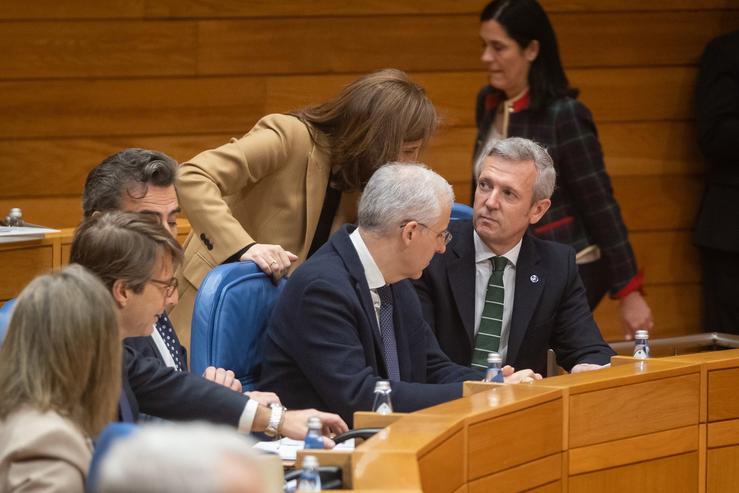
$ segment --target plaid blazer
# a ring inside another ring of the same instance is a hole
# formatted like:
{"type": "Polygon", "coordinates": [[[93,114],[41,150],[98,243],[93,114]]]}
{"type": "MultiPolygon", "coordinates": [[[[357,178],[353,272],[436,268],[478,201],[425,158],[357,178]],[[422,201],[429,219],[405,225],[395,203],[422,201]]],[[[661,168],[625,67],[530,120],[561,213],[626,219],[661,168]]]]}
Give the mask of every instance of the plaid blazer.
{"type": "MultiPolygon", "coordinates": [[[[508,136],[528,138],[544,146],[552,157],[557,174],[557,185],[552,197],[552,206],[538,223],[530,229],[539,238],[569,244],[577,251],[597,243],[607,264],[610,281],[610,296],[621,297],[641,287],[641,279],[618,205],[613,196],[611,182],[604,165],[603,156],[592,115],[585,105],[572,98],[566,97],[556,101],[544,110],[535,113],[526,106],[510,114],[508,124],[508,136]]],[[[504,100],[491,86],[487,86],[478,93],[476,112],[478,133],[475,149],[476,158],[486,140],[498,107],[504,100]]]]}

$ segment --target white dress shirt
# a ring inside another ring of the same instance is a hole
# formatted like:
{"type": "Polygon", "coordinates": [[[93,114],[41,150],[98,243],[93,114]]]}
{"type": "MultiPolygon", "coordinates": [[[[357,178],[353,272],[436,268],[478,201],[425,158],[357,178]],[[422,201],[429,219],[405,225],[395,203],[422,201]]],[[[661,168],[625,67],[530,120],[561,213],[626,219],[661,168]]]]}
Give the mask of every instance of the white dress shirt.
{"type": "MultiPolygon", "coordinates": [[[[506,360],[511,318],[515,292],[516,265],[521,247],[522,239],[510,250],[502,255],[508,260],[503,274],[504,294],[504,303],[499,353],[504,362],[506,360]]],[[[485,298],[490,277],[492,273],[492,266],[491,257],[497,256],[485,244],[475,230],[473,232],[475,251],[476,272],[475,285],[475,311],[474,330],[475,336],[479,329],[480,321],[484,306],[485,298]]]]}
{"type": "Polygon", "coordinates": [[[166,366],[172,368],[177,368],[171,354],[168,349],[160,333],[156,328],[156,324],[154,324],[154,329],[151,336],[166,366]]]}

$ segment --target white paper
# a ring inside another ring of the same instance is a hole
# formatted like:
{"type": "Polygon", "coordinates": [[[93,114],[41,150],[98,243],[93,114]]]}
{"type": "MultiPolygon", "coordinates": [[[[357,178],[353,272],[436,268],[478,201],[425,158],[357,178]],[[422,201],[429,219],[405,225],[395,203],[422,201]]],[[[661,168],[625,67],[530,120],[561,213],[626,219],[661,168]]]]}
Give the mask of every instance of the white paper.
{"type": "Polygon", "coordinates": [[[26,241],[39,239],[43,239],[46,234],[59,232],[61,230],[41,227],[4,227],[0,226],[0,243],[5,243],[26,241]]]}
{"type": "MultiPolygon", "coordinates": [[[[284,438],[280,440],[259,442],[254,445],[254,448],[270,453],[278,454],[282,460],[289,461],[295,461],[297,456],[297,451],[303,449],[304,442],[287,438],[284,438]]],[[[354,440],[351,439],[339,444],[332,450],[343,451],[349,450],[350,451],[354,449],[354,440]]]]}

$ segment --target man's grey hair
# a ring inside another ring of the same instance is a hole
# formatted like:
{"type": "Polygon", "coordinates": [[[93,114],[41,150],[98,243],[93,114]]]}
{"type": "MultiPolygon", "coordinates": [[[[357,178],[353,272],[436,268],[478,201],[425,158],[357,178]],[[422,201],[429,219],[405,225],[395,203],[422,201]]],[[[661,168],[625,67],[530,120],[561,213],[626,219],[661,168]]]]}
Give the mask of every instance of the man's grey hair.
{"type": "Polygon", "coordinates": [[[511,137],[505,139],[489,142],[479,155],[475,164],[475,176],[478,180],[482,171],[484,162],[487,157],[496,157],[511,162],[520,162],[533,161],[537,171],[537,178],[534,185],[532,201],[551,198],[555,187],[556,173],[552,159],[544,147],[531,140],[518,137],[511,137]]]}
{"type": "Polygon", "coordinates": [[[442,177],[422,164],[390,163],[379,168],[372,176],[366,186],[360,200],[358,208],[358,225],[362,230],[378,233],[384,233],[408,221],[414,220],[425,225],[431,225],[437,222],[444,206],[451,206],[454,200],[454,195],[451,185],[442,177]]]}
{"type": "Polygon", "coordinates": [[[89,217],[96,211],[103,212],[120,209],[120,203],[124,193],[133,198],[141,198],[145,196],[149,186],[162,187],[168,187],[174,185],[177,169],[177,162],[166,154],[156,151],[137,148],[128,148],[110,156],[91,170],[87,177],[83,193],[83,209],[84,217],[89,217]]]}
{"type": "Polygon", "coordinates": [[[222,491],[222,483],[219,477],[224,470],[218,468],[225,458],[231,458],[248,465],[254,465],[256,454],[252,448],[253,440],[227,427],[204,423],[157,423],[140,425],[131,435],[115,441],[100,465],[96,491],[100,493],[122,493],[127,492],[154,493],[187,492],[214,493],[222,491]]]}

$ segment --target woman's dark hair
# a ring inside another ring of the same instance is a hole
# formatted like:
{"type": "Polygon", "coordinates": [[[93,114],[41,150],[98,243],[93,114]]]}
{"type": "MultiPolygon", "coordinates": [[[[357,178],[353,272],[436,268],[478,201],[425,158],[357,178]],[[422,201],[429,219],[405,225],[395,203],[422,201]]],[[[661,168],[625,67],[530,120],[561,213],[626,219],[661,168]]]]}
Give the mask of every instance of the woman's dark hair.
{"type": "Polygon", "coordinates": [[[530,69],[528,77],[530,96],[530,107],[533,111],[542,109],[555,100],[566,96],[577,97],[578,90],[570,86],[561,63],[556,37],[550,22],[545,12],[536,0],[493,0],[481,11],[480,22],[495,20],[504,28],[509,36],[516,41],[522,49],[527,47],[533,39],[539,42],[539,52],[530,69]]]}

